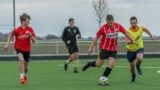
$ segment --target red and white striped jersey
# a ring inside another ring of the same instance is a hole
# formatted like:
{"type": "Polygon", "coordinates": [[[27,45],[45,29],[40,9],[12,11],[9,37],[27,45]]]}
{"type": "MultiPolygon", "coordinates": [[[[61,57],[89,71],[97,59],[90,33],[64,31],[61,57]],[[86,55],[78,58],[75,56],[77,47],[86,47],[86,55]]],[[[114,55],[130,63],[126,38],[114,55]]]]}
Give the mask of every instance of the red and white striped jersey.
{"type": "Polygon", "coordinates": [[[126,29],[122,26],[119,24],[115,22],[114,21],[114,26],[112,27],[108,27],[108,25],[107,24],[103,25],[97,33],[97,37],[101,37],[101,40],[99,48],[104,50],[111,51],[117,51],[118,50],[118,46],[117,42],[118,38],[118,33],[120,32],[124,34],[126,33],[126,29]]]}

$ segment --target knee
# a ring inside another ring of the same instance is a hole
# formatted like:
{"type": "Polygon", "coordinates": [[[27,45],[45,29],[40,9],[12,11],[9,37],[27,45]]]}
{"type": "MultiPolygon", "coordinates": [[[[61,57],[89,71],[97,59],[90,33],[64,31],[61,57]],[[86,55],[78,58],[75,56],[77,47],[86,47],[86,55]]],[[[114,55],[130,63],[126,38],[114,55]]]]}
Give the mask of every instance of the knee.
{"type": "Polygon", "coordinates": [[[140,61],[140,63],[143,59],[143,55],[139,54],[141,55],[137,55],[137,61],[140,61]]]}
{"type": "Polygon", "coordinates": [[[74,56],[72,54],[70,57],[71,61],[75,60],[74,59],[74,56]]]}
{"type": "Polygon", "coordinates": [[[79,55],[77,54],[75,54],[75,58],[76,60],[79,59],[79,55]]]}
{"type": "Polygon", "coordinates": [[[77,58],[75,59],[79,59],[79,55],[77,53],[77,58]]]}
{"type": "Polygon", "coordinates": [[[20,64],[21,63],[24,63],[24,59],[19,59],[20,64]]]}
{"type": "Polygon", "coordinates": [[[137,55],[137,59],[140,60],[144,59],[143,58],[143,56],[141,55],[137,55]]]}
{"type": "Polygon", "coordinates": [[[114,63],[110,63],[108,67],[112,69],[114,67],[114,63]]]}
{"type": "Polygon", "coordinates": [[[109,68],[113,68],[115,63],[114,61],[111,61],[108,66],[109,68]]]}

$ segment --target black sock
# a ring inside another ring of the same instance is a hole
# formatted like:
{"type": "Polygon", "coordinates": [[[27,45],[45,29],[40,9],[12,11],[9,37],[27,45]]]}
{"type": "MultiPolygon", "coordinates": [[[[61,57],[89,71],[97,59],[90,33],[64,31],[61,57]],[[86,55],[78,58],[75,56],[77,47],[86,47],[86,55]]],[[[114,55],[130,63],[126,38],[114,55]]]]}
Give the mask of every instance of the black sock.
{"type": "Polygon", "coordinates": [[[132,80],[134,81],[136,77],[136,74],[132,74],[132,80]]]}
{"type": "Polygon", "coordinates": [[[94,62],[90,62],[89,65],[91,67],[96,67],[96,61],[92,61],[94,62]]]}
{"type": "Polygon", "coordinates": [[[25,74],[29,73],[28,72],[28,69],[25,69],[25,74]]]}
{"type": "Polygon", "coordinates": [[[134,74],[132,74],[132,78],[135,78],[136,75],[134,74]]]}
{"type": "Polygon", "coordinates": [[[113,69],[111,69],[108,67],[107,67],[104,72],[103,75],[103,76],[108,77],[112,70],[113,69]]]}
{"type": "Polygon", "coordinates": [[[136,76],[136,74],[132,74],[132,77],[131,82],[135,82],[136,76]]]}
{"type": "Polygon", "coordinates": [[[140,62],[137,62],[136,65],[139,69],[140,67],[140,62]]]}

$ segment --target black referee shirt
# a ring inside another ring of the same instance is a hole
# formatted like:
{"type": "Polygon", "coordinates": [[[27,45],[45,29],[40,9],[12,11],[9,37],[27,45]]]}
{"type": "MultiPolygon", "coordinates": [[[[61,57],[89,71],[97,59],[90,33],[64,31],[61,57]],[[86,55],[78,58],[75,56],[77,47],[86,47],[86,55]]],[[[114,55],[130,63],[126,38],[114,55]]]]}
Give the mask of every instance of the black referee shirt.
{"type": "Polygon", "coordinates": [[[67,41],[70,40],[71,41],[70,45],[77,45],[77,39],[76,40],[78,34],[80,36],[78,38],[81,38],[81,34],[78,27],[74,26],[74,27],[67,26],[66,28],[65,26],[62,36],[62,40],[64,41],[67,46],[68,46],[67,41]]]}

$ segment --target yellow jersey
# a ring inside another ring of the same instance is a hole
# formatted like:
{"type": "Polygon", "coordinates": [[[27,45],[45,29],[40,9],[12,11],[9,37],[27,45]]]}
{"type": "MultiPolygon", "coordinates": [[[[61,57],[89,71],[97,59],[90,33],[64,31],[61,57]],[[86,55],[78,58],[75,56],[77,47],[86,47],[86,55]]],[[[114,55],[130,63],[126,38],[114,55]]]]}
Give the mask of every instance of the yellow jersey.
{"type": "Polygon", "coordinates": [[[142,34],[144,29],[143,26],[137,26],[137,28],[136,29],[129,28],[129,30],[127,30],[127,33],[135,40],[136,44],[127,43],[128,42],[128,39],[126,39],[126,46],[129,51],[135,51],[139,49],[144,48],[144,43],[143,43],[143,35],[142,34]],[[136,44],[137,44],[137,45],[136,44]]]}

